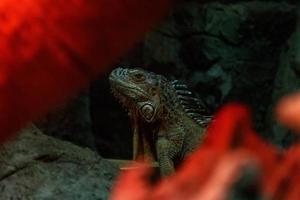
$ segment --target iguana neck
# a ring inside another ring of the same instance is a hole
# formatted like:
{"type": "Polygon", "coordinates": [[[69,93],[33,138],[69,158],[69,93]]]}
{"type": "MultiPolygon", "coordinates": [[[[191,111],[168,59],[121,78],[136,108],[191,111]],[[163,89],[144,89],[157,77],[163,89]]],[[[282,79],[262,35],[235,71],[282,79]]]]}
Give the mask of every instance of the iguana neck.
{"type": "Polygon", "coordinates": [[[165,83],[165,85],[161,86],[164,92],[163,93],[161,96],[161,99],[162,113],[159,120],[164,124],[167,125],[177,124],[184,113],[184,110],[182,110],[182,106],[180,104],[179,100],[178,100],[176,92],[172,85],[168,84],[170,83],[165,83]]]}

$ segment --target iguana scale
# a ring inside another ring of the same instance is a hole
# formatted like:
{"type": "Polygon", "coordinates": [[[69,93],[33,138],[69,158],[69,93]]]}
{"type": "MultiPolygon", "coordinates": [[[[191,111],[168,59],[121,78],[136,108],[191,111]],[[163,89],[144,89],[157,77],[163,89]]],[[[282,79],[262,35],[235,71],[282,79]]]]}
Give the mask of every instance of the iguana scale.
{"type": "Polygon", "coordinates": [[[129,115],[132,121],[133,133],[133,155],[134,159],[143,156],[158,161],[160,170],[162,176],[167,176],[174,172],[175,167],[182,161],[184,157],[194,150],[203,139],[206,126],[212,117],[205,115],[206,109],[199,99],[193,97],[192,93],[188,89],[186,85],[182,84],[178,81],[170,81],[163,76],[152,73],[142,69],[135,69],[117,68],[111,72],[109,79],[113,93],[123,106],[129,111],[129,115]]]}

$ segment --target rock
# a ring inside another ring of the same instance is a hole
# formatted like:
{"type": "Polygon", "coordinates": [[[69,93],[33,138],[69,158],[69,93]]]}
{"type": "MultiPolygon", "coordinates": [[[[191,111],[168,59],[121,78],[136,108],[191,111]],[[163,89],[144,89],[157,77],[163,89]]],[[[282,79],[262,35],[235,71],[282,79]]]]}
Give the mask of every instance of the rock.
{"type": "Polygon", "coordinates": [[[115,177],[118,172],[117,167],[112,164],[105,161],[98,155],[87,148],[83,149],[68,142],[64,142],[42,134],[35,126],[31,126],[21,131],[19,136],[10,142],[1,147],[0,156],[1,161],[0,164],[0,199],[26,199],[31,200],[62,199],[66,200],[107,199],[110,188],[115,177]]]}

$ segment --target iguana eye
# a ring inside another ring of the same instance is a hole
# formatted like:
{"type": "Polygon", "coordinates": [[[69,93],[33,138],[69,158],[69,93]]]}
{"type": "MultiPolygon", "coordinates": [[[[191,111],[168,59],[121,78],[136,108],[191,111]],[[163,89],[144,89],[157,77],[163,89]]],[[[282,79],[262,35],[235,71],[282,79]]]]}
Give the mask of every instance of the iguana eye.
{"type": "Polygon", "coordinates": [[[134,73],[136,74],[132,74],[134,75],[132,76],[134,80],[135,81],[141,82],[139,81],[144,81],[146,77],[145,76],[144,74],[140,73],[134,73]]]}
{"type": "Polygon", "coordinates": [[[149,92],[152,96],[157,94],[157,89],[155,87],[151,87],[149,90],[149,92]]]}

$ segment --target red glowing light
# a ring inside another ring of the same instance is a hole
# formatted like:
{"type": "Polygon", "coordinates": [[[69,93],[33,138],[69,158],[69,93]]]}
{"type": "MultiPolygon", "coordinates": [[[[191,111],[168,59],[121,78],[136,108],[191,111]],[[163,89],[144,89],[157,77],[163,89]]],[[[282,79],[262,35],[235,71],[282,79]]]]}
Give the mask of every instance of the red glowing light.
{"type": "Polygon", "coordinates": [[[277,112],[275,113],[278,120],[278,121],[297,132],[300,133],[300,114],[299,116],[300,110],[300,93],[295,93],[282,98],[278,104],[275,111],[277,112]]]}
{"type": "Polygon", "coordinates": [[[38,1],[28,0],[0,0],[0,7],[0,97],[0,138],[2,142],[28,121],[35,119],[57,105],[61,103],[85,86],[110,64],[114,60],[140,39],[145,31],[162,17],[169,5],[169,0],[155,0],[151,1],[141,0],[131,0],[127,1],[119,0],[71,0],[67,1],[61,0],[42,0],[38,1]]]}

